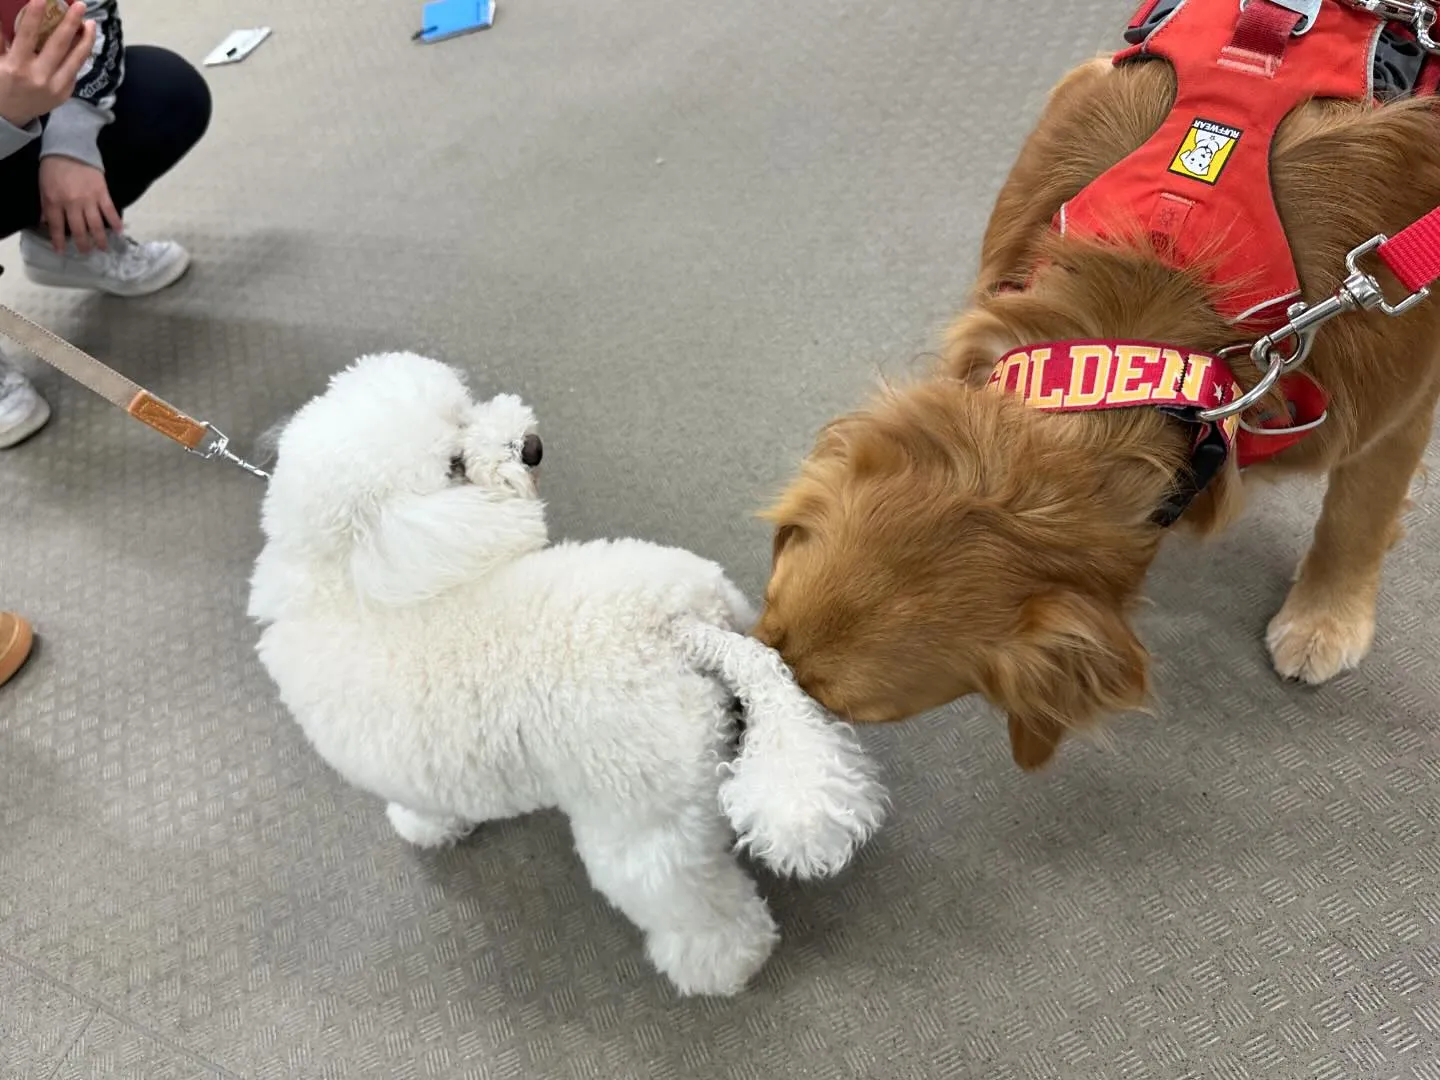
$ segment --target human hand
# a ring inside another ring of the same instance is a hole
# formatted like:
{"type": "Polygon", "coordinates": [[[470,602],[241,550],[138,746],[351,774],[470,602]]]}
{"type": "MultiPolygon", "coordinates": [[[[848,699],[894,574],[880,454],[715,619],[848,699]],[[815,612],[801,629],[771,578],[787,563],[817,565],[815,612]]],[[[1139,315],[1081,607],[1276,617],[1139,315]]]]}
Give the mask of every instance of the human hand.
{"type": "Polygon", "coordinates": [[[79,71],[90,56],[96,33],[95,23],[84,19],[85,5],[78,0],[69,6],[63,19],[42,46],[38,46],[38,37],[48,0],[30,0],[16,19],[14,41],[7,44],[0,38],[0,117],[19,127],[24,127],[37,118],[46,114],[71,97],[79,71]]]}
{"type": "Polygon", "coordinates": [[[52,244],[57,252],[64,251],[67,228],[79,251],[87,255],[94,246],[107,250],[106,225],[116,232],[122,231],[122,220],[110,197],[105,175],[100,169],[68,157],[53,155],[41,159],[39,171],[39,185],[43,224],[47,227],[52,244]]]}

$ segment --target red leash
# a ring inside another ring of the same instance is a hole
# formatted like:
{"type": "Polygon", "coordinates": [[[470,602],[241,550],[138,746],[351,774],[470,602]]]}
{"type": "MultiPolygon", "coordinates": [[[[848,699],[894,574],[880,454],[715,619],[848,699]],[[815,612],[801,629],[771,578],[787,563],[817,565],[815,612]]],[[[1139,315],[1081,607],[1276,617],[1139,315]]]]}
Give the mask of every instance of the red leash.
{"type": "Polygon", "coordinates": [[[1202,415],[1202,419],[1217,420],[1252,407],[1280,380],[1300,367],[1308,357],[1319,329],[1338,315],[1356,311],[1379,311],[1388,316],[1402,315],[1430,296],[1430,288],[1440,277],[1440,207],[1436,208],[1392,237],[1380,234],[1352,250],[1346,257],[1347,276],[1331,297],[1312,304],[1300,302],[1290,307],[1286,324],[1259,339],[1250,350],[1253,362],[1264,374],[1258,384],[1242,397],[1202,415]],[[1360,260],[1373,252],[1408,291],[1408,295],[1394,303],[1388,301],[1376,277],[1359,266],[1360,260]],[[1288,354],[1279,347],[1292,338],[1288,354]]]}
{"type": "Polygon", "coordinates": [[[1402,285],[1413,294],[1424,292],[1440,278],[1440,208],[1436,208],[1395,236],[1380,242],[1376,253],[1402,285]]]}

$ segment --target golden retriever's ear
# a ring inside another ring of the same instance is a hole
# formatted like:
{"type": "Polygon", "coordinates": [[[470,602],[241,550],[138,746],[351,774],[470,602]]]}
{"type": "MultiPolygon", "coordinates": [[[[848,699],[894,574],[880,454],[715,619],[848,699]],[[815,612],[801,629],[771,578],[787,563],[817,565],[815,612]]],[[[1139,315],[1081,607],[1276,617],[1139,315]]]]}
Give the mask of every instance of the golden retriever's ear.
{"type": "Polygon", "coordinates": [[[1012,757],[1021,768],[1034,771],[1048,762],[1068,730],[1090,726],[1106,713],[1141,707],[1148,697],[1148,654],[1127,624],[1119,605],[1067,590],[1035,597],[1026,606],[1017,638],[1005,645],[989,667],[986,694],[1008,712],[1012,757]]]}
{"type": "Polygon", "coordinates": [[[775,529],[772,554],[772,569],[785,547],[799,531],[800,526],[793,524],[782,524],[775,529]]]}

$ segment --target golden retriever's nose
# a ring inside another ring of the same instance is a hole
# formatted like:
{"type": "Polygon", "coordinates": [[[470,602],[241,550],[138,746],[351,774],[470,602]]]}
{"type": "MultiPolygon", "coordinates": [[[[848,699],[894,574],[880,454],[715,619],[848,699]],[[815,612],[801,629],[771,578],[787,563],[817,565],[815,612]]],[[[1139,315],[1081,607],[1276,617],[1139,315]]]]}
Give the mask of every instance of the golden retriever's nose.
{"type": "Polygon", "coordinates": [[[529,433],[523,439],[520,456],[522,464],[529,468],[536,468],[541,462],[543,455],[543,442],[536,433],[529,433]]]}

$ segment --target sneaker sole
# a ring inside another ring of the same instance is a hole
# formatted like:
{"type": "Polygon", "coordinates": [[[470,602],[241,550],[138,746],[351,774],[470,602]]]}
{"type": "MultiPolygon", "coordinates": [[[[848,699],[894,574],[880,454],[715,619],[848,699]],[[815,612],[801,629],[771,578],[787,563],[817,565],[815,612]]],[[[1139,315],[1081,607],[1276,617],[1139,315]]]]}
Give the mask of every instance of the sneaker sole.
{"type": "Polygon", "coordinates": [[[170,287],[186,273],[190,265],[190,259],[188,253],[162,276],[136,286],[118,286],[103,279],[80,279],[58,272],[23,264],[26,277],[33,283],[39,286],[97,291],[121,298],[136,298],[151,295],[170,287]]]}
{"type": "Polygon", "coordinates": [[[40,431],[48,422],[51,417],[50,407],[44,399],[40,397],[38,409],[15,427],[0,431],[0,450],[11,448],[20,444],[40,431]]]}
{"type": "Polygon", "coordinates": [[[7,683],[25,664],[33,649],[34,638],[32,628],[23,620],[17,619],[14,633],[10,641],[3,646],[4,651],[0,655],[0,685],[7,683]]]}

